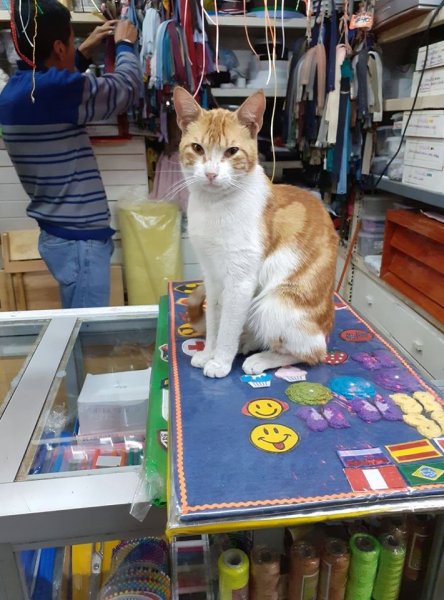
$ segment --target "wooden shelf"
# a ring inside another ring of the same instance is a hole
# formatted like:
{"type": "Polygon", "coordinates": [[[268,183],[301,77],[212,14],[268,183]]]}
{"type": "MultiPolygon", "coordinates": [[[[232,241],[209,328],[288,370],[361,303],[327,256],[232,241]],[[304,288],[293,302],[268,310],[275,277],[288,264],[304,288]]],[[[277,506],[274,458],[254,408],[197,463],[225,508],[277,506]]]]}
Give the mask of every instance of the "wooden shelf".
{"type": "MultiPolygon", "coordinates": [[[[431,11],[417,17],[388,28],[378,33],[378,43],[387,43],[394,42],[424,31],[426,30],[435,11],[431,9],[431,11]]],[[[444,8],[439,11],[439,13],[433,23],[433,28],[444,24],[444,8]]]]}
{"type": "MultiPolygon", "coordinates": [[[[82,12],[71,12],[71,21],[74,26],[78,25],[89,26],[96,26],[104,22],[104,18],[98,15],[98,13],[82,12]]],[[[10,14],[8,10],[0,10],[0,24],[9,24],[10,20],[10,14]]]]}
{"type": "MultiPolygon", "coordinates": [[[[244,28],[246,23],[248,28],[265,28],[265,18],[248,15],[245,17],[242,15],[218,15],[218,21],[219,27],[223,27],[228,28],[232,27],[237,28],[244,28]]],[[[306,20],[304,16],[303,18],[288,18],[283,20],[286,31],[289,29],[306,30],[306,20]]],[[[282,21],[279,17],[276,19],[270,18],[271,25],[279,29],[282,25],[282,21]]],[[[215,26],[216,20],[215,15],[207,16],[207,23],[211,26],[215,26]]]]}
{"type": "MultiPolygon", "coordinates": [[[[428,109],[444,109],[444,95],[430,95],[426,96],[419,96],[415,105],[415,110],[428,109]]],[[[384,111],[407,111],[411,109],[413,104],[413,97],[402,98],[388,99],[384,101],[384,111]]]]}
{"type": "MultiPolygon", "coordinates": [[[[212,88],[212,93],[214,97],[221,98],[245,98],[262,88],[212,88]]],[[[274,87],[270,87],[263,90],[266,97],[270,98],[274,98],[274,87]]],[[[286,97],[286,88],[278,87],[276,97],[281,98],[286,97]]]]}

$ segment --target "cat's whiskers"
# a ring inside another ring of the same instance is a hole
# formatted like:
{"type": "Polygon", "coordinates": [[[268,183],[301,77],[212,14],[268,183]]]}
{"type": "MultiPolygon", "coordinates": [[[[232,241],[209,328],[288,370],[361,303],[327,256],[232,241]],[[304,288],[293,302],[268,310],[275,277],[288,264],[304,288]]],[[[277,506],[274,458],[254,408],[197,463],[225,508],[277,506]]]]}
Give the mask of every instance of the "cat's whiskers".
{"type": "Polygon", "coordinates": [[[199,180],[196,176],[192,176],[177,182],[169,188],[165,194],[166,198],[172,198],[178,194],[182,191],[188,188],[192,184],[199,180]]]}

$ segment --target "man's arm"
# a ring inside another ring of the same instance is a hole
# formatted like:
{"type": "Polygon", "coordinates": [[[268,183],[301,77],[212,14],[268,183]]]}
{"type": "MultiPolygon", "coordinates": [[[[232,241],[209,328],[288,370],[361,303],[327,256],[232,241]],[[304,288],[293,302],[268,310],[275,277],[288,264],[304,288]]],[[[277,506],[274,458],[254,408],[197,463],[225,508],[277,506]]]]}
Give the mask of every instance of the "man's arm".
{"type": "MultiPolygon", "coordinates": [[[[115,27],[116,63],[114,72],[97,77],[89,73],[84,76],[84,87],[78,120],[79,124],[84,124],[91,121],[105,120],[116,114],[120,114],[127,111],[131,106],[137,103],[142,79],[142,75],[139,62],[134,53],[134,44],[137,39],[137,31],[129,21],[119,21],[115,27]]],[[[86,48],[82,45],[78,48],[83,53],[86,48]]],[[[103,32],[101,39],[108,34],[103,32]]]]}

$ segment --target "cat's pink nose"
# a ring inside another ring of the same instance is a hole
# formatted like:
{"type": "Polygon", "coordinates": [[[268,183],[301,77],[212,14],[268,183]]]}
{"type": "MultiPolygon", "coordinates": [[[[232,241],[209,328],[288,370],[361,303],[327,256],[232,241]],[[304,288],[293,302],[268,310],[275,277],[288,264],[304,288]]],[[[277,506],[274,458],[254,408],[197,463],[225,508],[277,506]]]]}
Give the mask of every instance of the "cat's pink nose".
{"type": "Polygon", "coordinates": [[[217,173],[211,172],[207,172],[205,173],[207,178],[210,182],[213,182],[216,177],[217,177],[217,173]]]}

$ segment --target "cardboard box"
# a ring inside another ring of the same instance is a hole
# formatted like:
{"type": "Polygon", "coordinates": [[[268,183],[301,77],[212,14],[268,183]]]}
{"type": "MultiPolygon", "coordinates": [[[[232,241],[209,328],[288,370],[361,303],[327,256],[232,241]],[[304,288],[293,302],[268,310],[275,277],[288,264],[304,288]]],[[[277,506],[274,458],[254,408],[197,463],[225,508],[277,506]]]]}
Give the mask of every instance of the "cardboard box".
{"type": "Polygon", "coordinates": [[[404,167],[402,183],[438,193],[444,189],[444,170],[437,170],[416,166],[405,165],[404,167]]]}
{"type": "Polygon", "coordinates": [[[444,169],[444,140],[421,138],[408,138],[406,144],[404,159],[404,165],[423,167],[427,169],[440,170],[444,169]]]}
{"type": "MultiPolygon", "coordinates": [[[[444,94],[444,66],[426,70],[424,73],[420,87],[419,96],[438,95],[444,94]]],[[[410,97],[415,97],[418,86],[421,73],[416,71],[413,76],[410,97]]]]}
{"type": "Polygon", "coordinates": [[[441,322],[444,322],[444,224],[423,215],[404,210],[388,210],[386,220],[383,254],[381,269],[381,278],[424,309],[441,322]]]}
{"type": "MultiPolygon", "coordinates": [[[[406,134],[407,137],[436,138],[444,139],[444,110],[425,110],[421,111],[416,111],[412,114],[406,134]]],[[[402,130],[404,132],[410,112],[404,112],[402,130]]]]}
{"type": "MultiPolygon", "coordinates": [[[[434,68],[444,66],[444,40],[443,40],[430,45],[429,47],[427,59],[426,69],[434,68]]],[[[419,71],[423,70],[426,52],[426,46],[423,47],[419,48],[418,52],[416,65],[415,70],[419,71]]]]}

